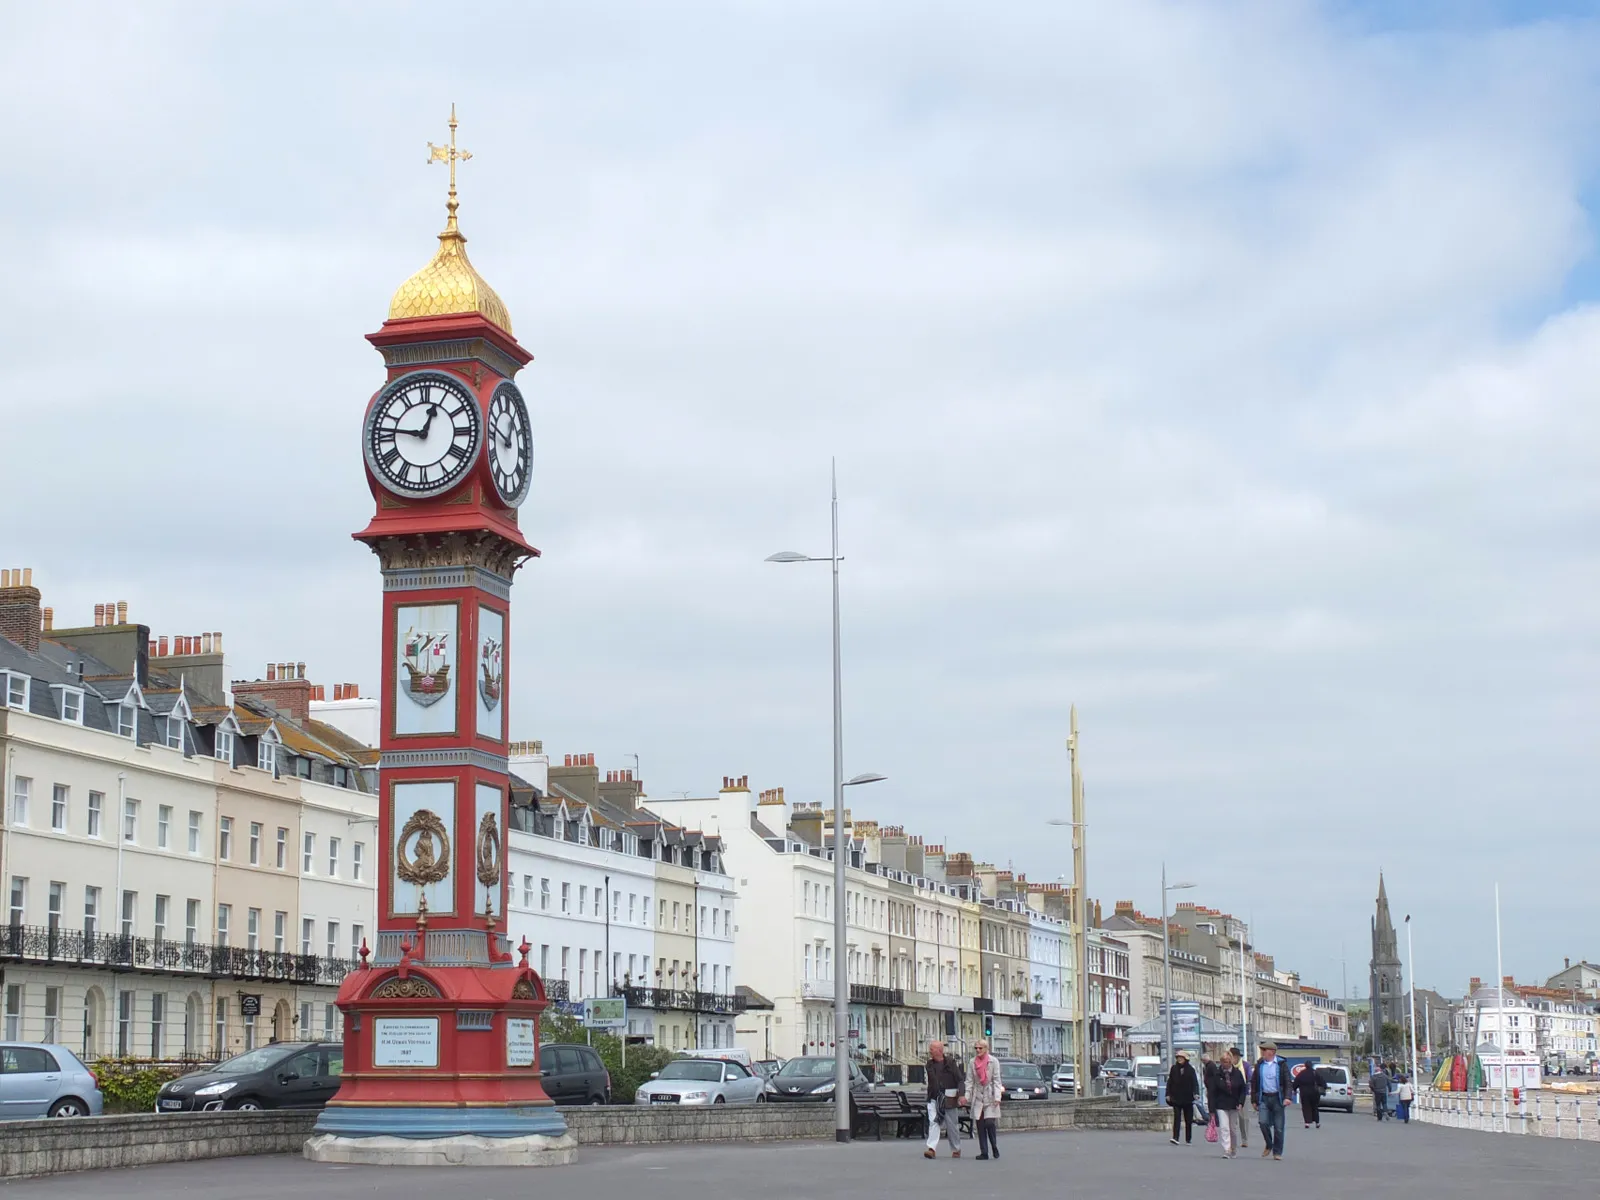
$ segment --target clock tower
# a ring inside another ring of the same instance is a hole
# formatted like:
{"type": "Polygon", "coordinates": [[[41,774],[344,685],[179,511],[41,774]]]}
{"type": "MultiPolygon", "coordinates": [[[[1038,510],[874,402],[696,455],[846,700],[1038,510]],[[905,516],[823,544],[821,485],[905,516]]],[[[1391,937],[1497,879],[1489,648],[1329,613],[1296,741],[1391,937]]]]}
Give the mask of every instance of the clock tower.
{"type": "Polygon", "coordinates": [[[361,430],[363,463],[376,508],[369,525],[354,535],[378,556],[382,585],[377,939],[342,985],[338,1003],[345,1015],[344,1083],[318,1122],[307,1156],[339,1162],[543,1164],[572,1161],[576,1146],[540,1084],[537,1024],[546,1005],[544,985],[528,962],[528,946],[511,947],[504,933],[508,883],[505,854],[510,795],[506,744],[511,587],[517,567],[538,554],[519,529],[519,508],[531,483],[532,441],[528,411],[514,377],[533,357],[516,341],[507,307],[469,261],[457,216],[456,167],[471,155],[457,147],[453,108],[448,146],[429,146],[429,159],[449,167],[447,222],[432,260],[395,292],[385,323],[367,339],[383,354],[386,378],[366,406],[361,430]]]}

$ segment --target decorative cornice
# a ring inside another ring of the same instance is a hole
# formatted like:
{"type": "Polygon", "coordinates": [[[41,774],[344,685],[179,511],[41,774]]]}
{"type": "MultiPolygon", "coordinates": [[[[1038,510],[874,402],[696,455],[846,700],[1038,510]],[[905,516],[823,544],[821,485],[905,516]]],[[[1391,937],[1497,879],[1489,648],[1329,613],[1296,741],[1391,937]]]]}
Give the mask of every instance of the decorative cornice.
{"type": "Polygon", "coordinates": [[[468,566],[457,568],[449,567],[433,569],[413,568],[384,571],[384,591],[403,591],[474,587],[506,601],[510,599],[511,581],[485,568],[468,566]]]}
{"type": "Polygon", "coordinates": [[[475,748],[457,748],[455,749],[388,751],[381,754],[379,765],[382,770],[423,767],[471,765],[490,772],[504,774],[508,772],[508,761],[506,757],[475,748]]]}
{"type": "Polygon", "coordinates": [[[492,532],[479,530],[474,532],[424,533],[373,538],[369,543],[385,572],[473,567],[485,570],[507,581],[530,555],[528,550],[492,532]]]}
{"type": "Polygon", "coordinates": [[[380,347],[387,367],[397,368],[456,362],[480,362],[491,370],[507,378],[514,377],[520,365],[502,351],[482,337],[392,345],[380,347]]]}

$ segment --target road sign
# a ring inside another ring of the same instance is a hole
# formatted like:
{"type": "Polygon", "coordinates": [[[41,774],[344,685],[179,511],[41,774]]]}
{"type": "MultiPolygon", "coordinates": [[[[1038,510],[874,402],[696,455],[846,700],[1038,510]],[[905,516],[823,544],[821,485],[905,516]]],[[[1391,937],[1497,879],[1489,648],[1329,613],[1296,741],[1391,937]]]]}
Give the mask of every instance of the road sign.
{"type": "Polygon", "coordinates": [[[592,1029],[625,1029],[627,1025],[626,1000],[620,996],[610,998],[591,998],[584,1003],[583,1023],[585,1027],[592,1029]]]}

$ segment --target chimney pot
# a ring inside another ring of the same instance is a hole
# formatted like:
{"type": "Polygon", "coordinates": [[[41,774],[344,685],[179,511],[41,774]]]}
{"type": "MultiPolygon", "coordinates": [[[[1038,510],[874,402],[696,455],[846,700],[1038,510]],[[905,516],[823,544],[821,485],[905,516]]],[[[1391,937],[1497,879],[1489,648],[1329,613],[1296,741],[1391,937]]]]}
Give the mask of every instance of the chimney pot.
{"type": "MultiPolygon", "coordinates": [[[[127,614],[128,606],[126,601],[118,601],[116,605],[117,623],[120,625],[127,623],[127,614]]],[[[31,575],[31,568],[29,572],[31,575]]]]}
{"type": "Polygon", "coordinates": [[[266,669],[266,679],[269,681],[276,681],[276,664],[268,663],[266,669]]]}
{"type": "Polygon", "coordinates": [[[222,634],[219,630],[213,633],[213,645],[214,653],[222,654],[222,634]]]}
{"type": "Polygon", "coordinates": [[[572,764],[572,756],[568,753],[564,758],[564,766],[570,767],[572,764]]]}
{"type": "Polygon", "coordinates": [[[306,666],[304,662],[299,662],[296,664],[297,668],[297,678],[303,681],[306,677],[306,666]]]}
{"type": "Polygon", "coordinates": [[[148,643],[147,652],[147,657],[157,657],[157,639],[151,638],[148,643]]]}
{"type": "Polygon", "coordinates": [[[28,587],[32,587],[32,569],[31,568],[23,568],[22,573],[22,579],[21,586],[28,587]]]}
{"type": "Polygon", "coordinates": [[[53,630],[53,608],[49,607],[45,607],[42,614],[43,626],[43,630],[48,631],[53,630]]]}
{"type": "Polygon", "coordinates": [[[167,635],[161,635],[158,640],[158,656],[167,656],[169,644],[167,635]]]}
{"type": "Polygon", "coordinates": [[[205,633],[201,635],[202,643],[202,653],[210,654],[212,650],[212,638],[210,633],[205,633]]]}
{"type": "Polygon", "coordinates": [[[10,569],[0,569],[0,588],[8,588],[12,586],[10,569]]]}
{"type": "MultiPolygon", "coordinates": [[[[104,607],[103,603],[97,603],[95,607],[95,614],[94,623],[95,627],[102,627],[104,624],[104,607]]],[[[4,586],[10,587],[10,571],[4,571],[4,586]]]]}
{"type": "Polygon", "coordinates": [[[335,684],[334,687],[333,697],[335,701],[342,700],[343,696],[343,684],[335,684]]]}

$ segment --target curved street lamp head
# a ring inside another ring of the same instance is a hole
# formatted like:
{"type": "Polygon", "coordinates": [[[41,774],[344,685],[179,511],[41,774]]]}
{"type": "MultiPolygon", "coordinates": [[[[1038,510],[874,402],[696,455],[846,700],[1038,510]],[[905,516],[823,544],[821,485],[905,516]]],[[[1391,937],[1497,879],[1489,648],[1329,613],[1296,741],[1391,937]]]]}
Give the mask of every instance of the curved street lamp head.
{"type": "Polygon", "coordinates": [[[842,786],[846,787],[872,783],[886,780],[887,777],[881,774],[869,772],[858,775],[844,782],[842,786]]]}
{"type": "Polygon", "coordinates": [[[808,561],[809,556],[793,551],[781,551],[768,556],[764,561],[769,562],[784,563],[808,561]]]}
{"type": "Polygon", "coordinates": [[[1053,827],[1086,828],[1088,822],[1077,822],[1065,819],[1057,818],[1047,819],[1046,824],[1053,827]]]}
{"type": "Polygon", "coordinates": [[[1191,881],[1184,881],[1180,882],[1170,883],[1166,886],[1168,890],[1182,890],[1196,888],[1198,884],[1191,881]]]}

